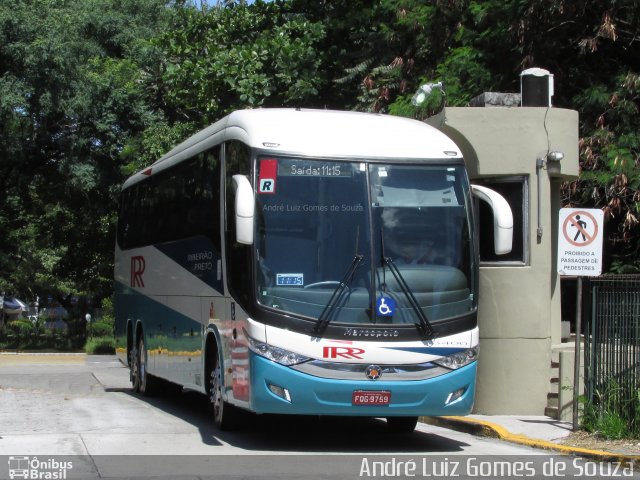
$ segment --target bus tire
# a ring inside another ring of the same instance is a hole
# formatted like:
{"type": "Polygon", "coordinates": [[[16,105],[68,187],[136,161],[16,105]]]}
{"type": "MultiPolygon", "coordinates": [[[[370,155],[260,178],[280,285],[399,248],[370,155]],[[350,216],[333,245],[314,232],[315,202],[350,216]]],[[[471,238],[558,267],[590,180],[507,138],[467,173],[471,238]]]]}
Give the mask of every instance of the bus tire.
{"type": "Polygon", "coordinates": [[[137,353],[137,360],[136,364],[137,370],[137,385],[134,384],[134,391],[137,387],[136,391],[145,396],[151,396],[156,392],[158,384],[158,379],[147,372],[147,353],[143,337],[141,337],[138,344],[137,353]]]}
{"type": "Polygon", "coordinates": [[[223,372],[222,367],[222,363],[215,350],[215,356],[213,360],[214,364],[209,376],[209,395],[214,423],[216,427],[223,431],[233,430],[236,426],[237,416],[237,412],[235,407],[224,400],[223,393],[223,385],[222,378],[223,372]]]}
{"type": "Polygon", "coordinates": [[[394,433],[410,433],[414,431],[418,421],[418,416],[413,416],[411,417],[387,417],[387,425],[389,430],[394,433]]]}
{"type": "Polygon", "coordinates": [[[139,371],[138,360],[138,351],[137,346],[133,345],[128,353],[128,359],[130,374],[130,381],[134,392],[138,393],[140,385],[138,371],[139,371]]]}

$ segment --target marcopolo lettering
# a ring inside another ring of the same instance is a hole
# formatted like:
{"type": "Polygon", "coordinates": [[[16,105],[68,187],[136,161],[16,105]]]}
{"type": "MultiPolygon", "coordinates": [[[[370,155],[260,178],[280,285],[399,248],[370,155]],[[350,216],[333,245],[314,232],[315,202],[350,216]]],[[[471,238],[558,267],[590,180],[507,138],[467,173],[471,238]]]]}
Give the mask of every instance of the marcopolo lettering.
{"type": "Polygon", "coordinates": [[[395,329],[371,329],[351,328],[347,328],[344,332],[344,336],[349,337],[358,337],[381,338],[393,338],[399,336],[399,330],[395,329]]]}

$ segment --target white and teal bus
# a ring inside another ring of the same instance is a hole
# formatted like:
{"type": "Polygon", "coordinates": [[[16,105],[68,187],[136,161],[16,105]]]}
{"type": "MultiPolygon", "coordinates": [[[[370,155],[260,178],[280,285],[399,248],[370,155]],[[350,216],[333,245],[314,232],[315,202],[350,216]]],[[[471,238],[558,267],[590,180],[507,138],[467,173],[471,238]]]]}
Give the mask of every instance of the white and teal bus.
{"type": "Polygon", "coordinates": [[[468,415],[473,405],[479,344],[478,321],[478,260],[473,195],[479,196],[493,207],[495,251],[505,253],[511,249],[511,211],[503,198],[487,188],[470,186],[460,150],[445,134],[421,122],[387,115],[295,109],[260,109],[235,112],[184,141],[152,165],[129,178],[122,187],[115,259],[115,301],[118,356],[129,365],[134,389],[144,395],[169,383],[208,394],[217,427],[231,429],[239,409],[259,413],[385,417],[393,431],[413,431],[419,415],[468,415]]]}

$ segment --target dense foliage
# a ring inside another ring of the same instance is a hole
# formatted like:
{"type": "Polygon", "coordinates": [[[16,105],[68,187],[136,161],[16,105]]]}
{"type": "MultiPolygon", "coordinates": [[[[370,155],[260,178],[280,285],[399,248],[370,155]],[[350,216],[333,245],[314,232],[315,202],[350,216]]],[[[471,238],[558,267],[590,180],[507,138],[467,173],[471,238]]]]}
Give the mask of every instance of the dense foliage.
{"type": "Polygon", "coordinates": [[[129,140],[154,125],[157,115],[148,104],[140,87],[150,39],[158,34],[168,12],[160,0],[87,0],[62,2],[54,0],[24,0],[0,3],[0,229],[0,290],[17,292],[27,300],[34,300],[36,295],[50,294],[66,305],[72,295],[92,293],[105,294],[112,275],[113,232],[118,185],[122,180],[120,154],[129,140]]]}
{"type": "Polygon", "coordinates": [[[546,68],[556,75],[555,105],[580,111],[581,179],[563,188],[565,205],[604,208],[613,270],[639,269],[640,228],[639,121],[638,113],[640,4],[631,0],[576,2],[565,0],[378,0],[281,0],[265,3],[146,0],[18,0],[0,4],[0,229],[0,290],[19,292],[27,301],[49,293],[63,302],[76,295],[109,296],[111,288],[112,256],[118,189],[125,176],[153,160],[189,134],[236,108],[268,106],[310,106],[412,114],[409,98],[423,81],[444,81],[449,105],[463,105],[482,91],[519,91],[519,71],[532,66],[546,68]]]}

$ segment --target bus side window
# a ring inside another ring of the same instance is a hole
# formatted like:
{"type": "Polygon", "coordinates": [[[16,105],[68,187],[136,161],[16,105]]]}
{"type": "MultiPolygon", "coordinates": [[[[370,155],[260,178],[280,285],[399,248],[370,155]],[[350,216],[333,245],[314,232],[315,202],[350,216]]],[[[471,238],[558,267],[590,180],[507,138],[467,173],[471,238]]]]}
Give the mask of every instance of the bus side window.
{"type": "Polygon", "coordinates": [[[221,249],[220,222],[221,202],[220,193],[221,177],[221,147],[217,146],[201,155],[201,189],[199,192],[199,199],[202,225],[205,225],[205,232],[212,241],[214,246],[219,253],[221,249]]]}
{"type": "Polygon", "coordinates": [[[120,195],[120,204],[119,209],[120,211],[117,229],[117,237],[120,248],[126,249],[130,242],[130,216],[131,208],[130,201],[132,188],[123,190],[120,195]]]}
{"type": "Polygon", "coordinates": [[[150,179],[136,184],[122,192],[122,213],[119,225],[119,235],[120,247],[124,249],[134,248],[144,244],[150,239],[150,224],[148,220],[150,213],[151,192],[150,179]]]}
{"type": "Polygon", "coordinates": [[[249,147],[238,141],[229,141],[224,144],[225,178],[225,215],[225,227],[227,274],[228,285],[231,292],[239,300],[244,300],[246,305],[250,304],[251,289],[245,287],[251,283],[251,251],[250,246],[237,243],[235,235],[235,192],[232,177],[237,174],[245,175],[251,180],[251,153],[249,147]]]}

